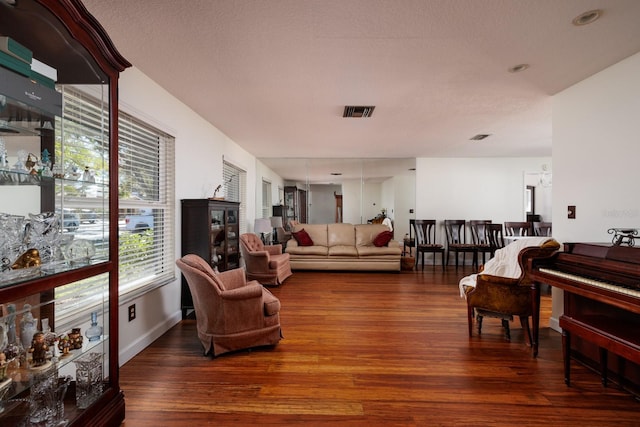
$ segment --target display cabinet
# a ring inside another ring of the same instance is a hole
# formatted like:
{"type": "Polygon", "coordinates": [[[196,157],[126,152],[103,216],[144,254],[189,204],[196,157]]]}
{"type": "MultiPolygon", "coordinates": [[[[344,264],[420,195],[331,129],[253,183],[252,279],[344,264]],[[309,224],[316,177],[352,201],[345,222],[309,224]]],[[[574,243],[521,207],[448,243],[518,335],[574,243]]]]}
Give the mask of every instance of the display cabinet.
{"type": "MultiPolygon", "coordinates": [[[[239,202],[226,201],[209,199],[185,199],[181,200],[182,208],[182,227],[181,251],[182,255],[195,254],[208,261],[214,270],[223,271],[240,267],[239,234],[239,202]]],[[[193,301],[184,275],[182,279],[181,303],[183,318],[193,309],[193,301]]]]}
{"type": "Polygon", "coordinates": [[[307,223],[307,210],[306,191],[298,188],[297,186],[284,186],[284,205],[283,216],[284,224],[288,225],[290,220],[295,220],[301,223],[307,223]]]}
{"type": "Polygon", "coordinates": [[[0,425],[24,425],[117,426],[124,420],[125,405],[118,379],[118,229],[117,114],[118,110],[117,83],[119,73],[130,65],[116,50],[104,30],[78,0],[0,0],[0,228],[0,425]],[[68,91],[86,92],[102,102],[102,108],[93,112],[73,111],[71,119],[63,108],[68,91]],[[90,211],[94,226],[87,233],[78,210],[71,210],[70,205],[90,211]]]}

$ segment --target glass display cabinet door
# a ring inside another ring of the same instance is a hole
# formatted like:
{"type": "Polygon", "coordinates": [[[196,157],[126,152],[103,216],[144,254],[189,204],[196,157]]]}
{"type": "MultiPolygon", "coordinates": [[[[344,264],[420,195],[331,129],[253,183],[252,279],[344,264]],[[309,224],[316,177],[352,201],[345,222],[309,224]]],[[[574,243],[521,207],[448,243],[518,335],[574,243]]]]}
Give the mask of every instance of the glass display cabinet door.
{"type": "Polygon", "coordinates": [[[225,209],[210,209],[210,239],[211,243],[210,258],[210,264],[215,269],[224,269],[225,259],[225,209]]]}
{"type": "Polygon", "coordinates": [[[228,270],[240,267],[239,266],[239,257],[240,255],[238,251],[239,243],[239,210],[230,208],[227,211],[227,224],[226,228],[227,240],[226,246],[227,258],[226,269],[228,270]]]}
{"type": "Polygon", "coordinates": [[[104,30],[78,0],[21,0],[0,2],[0,228],[0,425],[119,425],[124,418],[124,398],[118,384],[117,188],[109,183],[117,184],[117,83],[119,73],[130,65],[116,50],[104,30]]]}

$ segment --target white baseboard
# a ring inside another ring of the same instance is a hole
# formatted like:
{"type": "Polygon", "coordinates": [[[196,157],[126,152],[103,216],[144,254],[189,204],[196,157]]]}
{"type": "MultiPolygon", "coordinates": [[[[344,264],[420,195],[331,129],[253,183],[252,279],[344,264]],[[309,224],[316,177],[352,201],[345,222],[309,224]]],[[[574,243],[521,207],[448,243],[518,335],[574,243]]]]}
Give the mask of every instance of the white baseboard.
{"type": "Polygon", "coordinates": [[[560,333],[562,332],[562,330],[559,326],[559,321],[557,318],[551,317],[550,316],[549,322],[549,326],[551,329],[556,331],[560,333]]]}
{"type": "Polygon", "coordinates": [[[147,347],[171,328],[177,324],[182,320],[182,313],[180,309],[178,311],[161,323],[157,325],[147,333],[141,336],[125,348],[121,348],[119,352],[119,364],[121,366],[147,347]]]}

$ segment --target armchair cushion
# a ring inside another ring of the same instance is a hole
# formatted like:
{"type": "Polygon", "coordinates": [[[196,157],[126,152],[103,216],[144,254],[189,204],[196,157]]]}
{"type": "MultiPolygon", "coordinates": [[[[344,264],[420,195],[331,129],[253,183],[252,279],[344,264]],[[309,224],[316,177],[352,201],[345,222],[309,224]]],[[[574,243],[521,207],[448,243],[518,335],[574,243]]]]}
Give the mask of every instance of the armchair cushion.
{"type": "Polygon", "coordinates": [[[311,238],[304,228],[299,231],[291,233],[298,243],[299,246],[313,246],[313,242],[311,238]]]}

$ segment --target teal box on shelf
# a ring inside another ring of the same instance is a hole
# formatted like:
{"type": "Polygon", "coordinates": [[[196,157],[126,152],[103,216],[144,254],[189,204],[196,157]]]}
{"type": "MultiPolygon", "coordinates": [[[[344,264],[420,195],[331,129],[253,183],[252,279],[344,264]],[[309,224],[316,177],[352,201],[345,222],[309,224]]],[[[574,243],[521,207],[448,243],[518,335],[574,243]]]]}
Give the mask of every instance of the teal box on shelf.
{"type": "Polygon", "coordinates": [[[55,82],[54,80],[35,71],[31,70],[29,75],[30,79],[42,85],[51,89],[55,89],[55,82]]]}
{"type": "Polygon", "coordinates": [[[30,76],[31,70],[30,64],[18,59],[13,56],[1,51],[0,52],[0,66],[21,74],[25,76],[30,76]]]}
{"type": "Polygon", "coordinates": [[[29,64],[31,64],[32,60],[32,51],[17,42],[9,37],[5,36],[0,36],[0,51],[1,51],[20,60],[29,64]]]}

